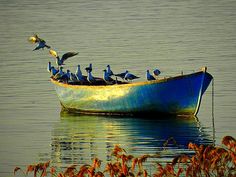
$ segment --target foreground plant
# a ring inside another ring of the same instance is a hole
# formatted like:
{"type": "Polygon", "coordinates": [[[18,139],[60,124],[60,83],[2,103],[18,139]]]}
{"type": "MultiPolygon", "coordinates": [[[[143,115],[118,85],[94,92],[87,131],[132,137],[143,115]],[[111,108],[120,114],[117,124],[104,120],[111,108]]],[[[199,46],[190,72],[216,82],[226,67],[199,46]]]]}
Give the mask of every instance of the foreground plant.
{"type": "Polygon", "coordinates": [[[141,176],[146,177],[151,175],[155,177],[179,177],[180,175],[188,177],[199,177],[204,176],[208,177],[215,176],[227,176],[232,177],[236,176],[236,140],[230,136],[225,136],[222,141],[222,147],[216,147],[211,145],[207,146],[192,144],[194,143],[189,143],[188,148],[195,151],[195,155],[191,156],[183,154],[175,157],[172,161],[172,163],[167,163],[164,165],[157,162],[156,171],[152,174],[148,174],[147,170],[144,168],[143,163],[145,163],[147,159],[153,157],[149,155],[144,155],[139,157],[135,157],[131,155],[127,154],[127,152],[119,146],[117,144],[114,148],[111,155],[113,160],[105,165],[105,169],[101,171],[100,168],[101,164],[101,160],[97,158],[94,159],[91,165],[86,164],[77,169],[77,165],[73,165],[66,168],[64,172],[57,172],[55,167],[51,166],[50,168],[50,161],[44,163],[40,163],[33,165],[28,166],[25,171],[18,167],[14,168],[14,176],[17,171],[21,171],[26,177],[29,173],[33,173],[34,177],[40,176],[41,177],[47,176],[49,174],[55,177],[102,177],[106,176],[115,177],[123,177],[127,176],[136,177],[141,176]]]}
{"type": "Polygon", "coordinates": [[[211,145],[205,146],[201,145],[199,146],[195,144],[191,143],[189,143],[188,148],[194,150],[196,155],[192,156],[184,155],[180,155],[174,158],[171,165],[174,166],[178,165],[177,166],[178,169],[184,169],[185,173],[185,176],[208,176],[206,177],[215,176],[236,176],[236,141],[233,137],[229,136],[227,136],[223,138],[222,143],[225,147],[215,147],[211,145]]]}

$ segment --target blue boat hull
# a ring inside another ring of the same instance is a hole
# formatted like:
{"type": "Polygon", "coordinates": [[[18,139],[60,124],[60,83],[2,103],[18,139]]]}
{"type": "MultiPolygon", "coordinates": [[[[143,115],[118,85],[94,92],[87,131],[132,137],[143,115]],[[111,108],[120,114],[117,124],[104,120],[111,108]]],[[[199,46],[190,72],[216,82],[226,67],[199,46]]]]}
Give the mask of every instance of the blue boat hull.
{"type": "Polygon", "coordinates": [[[200,105],[202,96],[206,90],[212,79],[211,75],[205,71],[200,71],[195,73],[151,81],[131,83],[127,84],[119,84],[102,86],[78,85],[72,85],[61,83],[52,79],[51,81],[55,84],[56,91],[63,108],[71,112],[75,112],[95,114],[128,114],[151,113],[157,112],[164,114],[187,115],[197,115],[200,105]]]}

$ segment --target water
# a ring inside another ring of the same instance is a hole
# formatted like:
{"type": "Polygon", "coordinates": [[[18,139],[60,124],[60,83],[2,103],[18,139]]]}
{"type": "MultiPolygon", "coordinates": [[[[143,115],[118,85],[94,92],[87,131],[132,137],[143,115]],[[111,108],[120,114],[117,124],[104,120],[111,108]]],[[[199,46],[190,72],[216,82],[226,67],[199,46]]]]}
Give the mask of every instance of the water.
{"type": "Polygon", "coordinates": [[[236,56],[236,2],[228,0],[222,1],[183,1],[179,2],[171,1],[104,1],[77,1],[69,0],[65,2],[48,0],[34,1],[30,0],[12,1],[0,0],[0,50],[1,62],[0,69],[1,73],[0,78],[0,176],[12,176],[12,171],[16,165],[23,167],[28,164],[51,159],[52,163],[61,168],[73,163],[81,164],[89,163],[92,158],[96,156],[106,161],[114,144],[119,144],[132,154],[137,155],[148,153],[154,154],[161,151],[164,141],[173,136],[176,140],[178,145],[171,145],[164,155],[165,159],[179,152],[187,152],[185,144],[189,141],[206,144],[211,143],[215,137],[216,144],[220,144],[223,136],[228,135],[235,136],[236,94],[235,84],[236,64],[235,60],[236,56]],[[79,51],[79,55],[68,60],[65,67],[74,71],[78,62],[83,69],[91,62],[94,66],[94,72],[95,76],[101,76],[103,70],[107,64],[111,65],[113,72],[121,72],[127,69],[140,76],[144,79],[146,69],[154,70],[157,66],[162,72],[162,76],[170,76],[178,74],[182,71],[189,73],[206,65],[210,73],[214,76],[215,127],[212,126],[211,107],[212,96],[211,87],[205,92],[197,119],[164,119],[158,120],[146,118],[117,118],[89,116],[77,116],[61,114],[58,100],[46,70],[47,61],[53,61],[47,50],[41,51],[31,51],[35,46],[27,42],[27,38],[37,32],[45,40],[61,55],[68,51],[79,51]]]}

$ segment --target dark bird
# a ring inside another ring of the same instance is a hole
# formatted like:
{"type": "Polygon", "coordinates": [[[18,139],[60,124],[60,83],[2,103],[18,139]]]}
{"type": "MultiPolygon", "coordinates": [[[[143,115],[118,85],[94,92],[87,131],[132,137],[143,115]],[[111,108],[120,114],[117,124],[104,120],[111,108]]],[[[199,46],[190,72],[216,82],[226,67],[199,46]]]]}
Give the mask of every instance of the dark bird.
{"type": "Polygon", "coordinates": [[[124,79],[128,81],[129,80],[137,79],[141,77],[139,77],[134,75],[128,72],[125,76],[124,79]]]}
{"type": "Polygon", "coordinates": [[[55,76],[59,71],[60,70],[55,69],[53,65],[51,68],[50,74],[51,72],[51,76],[55,76]]]}
{"type": "Polygon", "coordinates": [[[149,72],[149,70],[146,71],[146,76],[147,80],[150,80],[148,81],[152,80],[156,80],[149,72]]]}
{"type": "Polygon", "coordinates": [[[59,71],[54,75],[54,79],[56,79],[56,80],[61,78],[64,74],[63,69],[63,67],[59,67],[59,71]]]}
{"type": "Polygon", "coordinates": [[[44,49],[45,47],[49,49],[50,47],[51,49],[51,47],[47,45],[45,41],[44,40],[39,42],[37,47],[34,49],[33,50],[33,51],[41,49],[44,49]]]}
{"type": "Polygon", "coordinates": [[[49,52],[52,56],[56,58],[56,64],[59,66],[64,65],[64,63],[67,59],[76,55],[78,55],[78,52],[68,52],[64,54],[61,58],[58,56],[57,52],[53,50],[49,50],[49,52]]]}
{"type": "Polygon", "coordinates": [[[52,75],[50,76],[55,76],[57,74],[58,70],[56,69],[55,68],[55,67],[51,65],[51,62],[48,62],[47,71],[52,75]]]}
{"type": "Polygon", "coordinates": [[[38,46],[34,49],[33,50],[33,51],[41,49],[44,49],[45,47],[49,49],[50,48],[52,48],[50,46],[46,44],[46,41],[40,38],[39,38],[37,34],[35,34],[35,35],[30,37],[29,40],[31,43],[38,43],[38,46]]]}
{"type": "Polygon", "coordinates": [[[110,70],[110,65],[107,65],[107,72],[108,76],[110,76],[114,75],[111,69],[110,70]]]}
{"type": "Polygon", "coordinates": [[[161,72],[159,69],[155,69],[153,72],[154,77],[155,76],[158,76],[161,72]]]}
{"type": "Polygon", "coordinates": [[[119,74],[115,74],[115,76],[119,77],[123,79],[124,79],[125,75],[129,72],[128,71],[127,69],[125,72],[119,74]]]}
{"type": "Polygon", "coordinates": [[[74,82],[79,82],[79,81],[76,76],[75,74],[70,72],[70,80],[74,82]]]}
{"type": "Polygon", "coordinates": [[[109,75],[107,71],[108,70],[103,70],[104,72],[103,79],[106,83],[110,84],[114,83],[114,81],[109,75]]]}
{"type": "Polygon", "coordinates": [[[95,83],[96,81],[96,80],[92,75],[91,71],[87,71],[88,73],[87,80],[91,83],[95,83]]]}
{"type": "Polygon", "coordinates": [[[51,67],[52,69],[51,62],[48,62],[47,71],[50,72],[51,72],[51,67]]]}
{"type": "Polygon", "coordinates": [[[75,75],[78,81],[83,82],[87,81],[86,80],[86,76],[83,76],[80,68],[80,65],[78,65],[76,71],[75,75]]]}
{"type": "Polygon", "coordinates": [[[59,80],[63,82],[68,83],[68,82],[70,79],[70,70],[66,70],[68,71],[62,75],[59,79],[59,80]]]}
{"type": "Polygon", "coordinates": [[[92,63],[91,63],[88,65],[90,66],[85,68],[86,72],[91,72],[92,70],[92,63]]]}

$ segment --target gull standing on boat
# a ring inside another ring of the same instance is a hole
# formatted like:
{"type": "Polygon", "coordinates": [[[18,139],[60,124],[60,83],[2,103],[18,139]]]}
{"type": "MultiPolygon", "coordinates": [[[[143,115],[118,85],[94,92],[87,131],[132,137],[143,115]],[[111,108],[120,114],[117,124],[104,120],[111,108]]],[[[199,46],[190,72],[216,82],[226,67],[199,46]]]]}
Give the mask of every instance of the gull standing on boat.
{"type": "Polygon", "coordinates": [[[91,63],[88,65],[90,66],[85,68],[86,72],[91,72],[92,70],[92,63],[91,63]]]}
{"type": "Polygon", "coordinates": [[[55,68],[55,67],[51,65],[51,64],[50,60],[48,63],[47,70],[51,75],[51,76],[55,76],[57,74],[58,70],[56,69],[55,68]]]}
{"type": "Polygon", "coordinates": [[[132,81],[130,80],[141,78],[139,77],[134,75],[128,72],[125,76],[124,79],[128,81],[128,80],[132,81]]]}
{"type": "Polygon", "coordinates": [[[119,74],[115,74],[115,76],[117,76],[123,79],[124,81],[125,76],[128,72],[128,70],[127,70],[124,72],[119,74]]]}
{"type": "Polygon", "coordinates": [[[63,71],[63,67],[61,65],[59,68],[59,71],[55,74],[54,79],[56,79],[56,80],[61,78],[63,76],[64,72],[63,71]]]}
{"type": "Polygon", "coordinates": [[[67,72],[62,75],[60,75],[62,76],[58,79],[63,82],[68,83],[68,82],[70,79],[70,70],[67,69],[67,72]]]}
{"type": "Polygon", "coordinates": [[[80,65],[78,65],[76,71],[75,75],[77,79],[77,80],[82,82],[86,81],[86,76],[83,76],[80,68],[80,65]]]}
{"type": "Polygon", "coordinates": [[[109,76],[109,75],[107,71],[108,70],[103,70],[104,72],[103,78],[106,83],[111,84],[115,81],[109,76]]]}
{"type": "Polygon", "coordinates": [[[76,55],[78,55],[78,52],[68,52],[64,54],[61,58],[58,56],[57,52],[51,49],[50,51],[49,49],[49,52],[52,56],[56,58],[56,62],[58,66],[64,65],[65,60],[67,60],[67,59],[76,55]]]}
{"type": "Polygon", "coordinates": [[[50,74],[51,72],[51,76],[55,77],[54,76],[60,71],[54,68],[56,67],[52,66],[51,69],[50,74]]]}
{"type": "Polygon", "coordinates": [[[110,70],[110,65],[107,65],[107,75],[110,76],[114,75],[111,69],[110,70]]]}
{"type": "Polygon", "coordinates": [[[92,75],[91,71],[87,71],[88,73],[87,80],[91,83],[95,83],[96,81],[96,80],[92,75]]]}
{"type": "Polygon", "coordinates": [[[146,72],[146,77],[148,81],[155,80],[157,79],[153,78],[155,77],[151,75],[148,69],[146,72]]]}
{"type": "Polygon", "coordinates": [[[79,81],[76,76],[75,74],[70,72],[70,80],[76,83],[76,82],[80,82],[79,81]]]}

